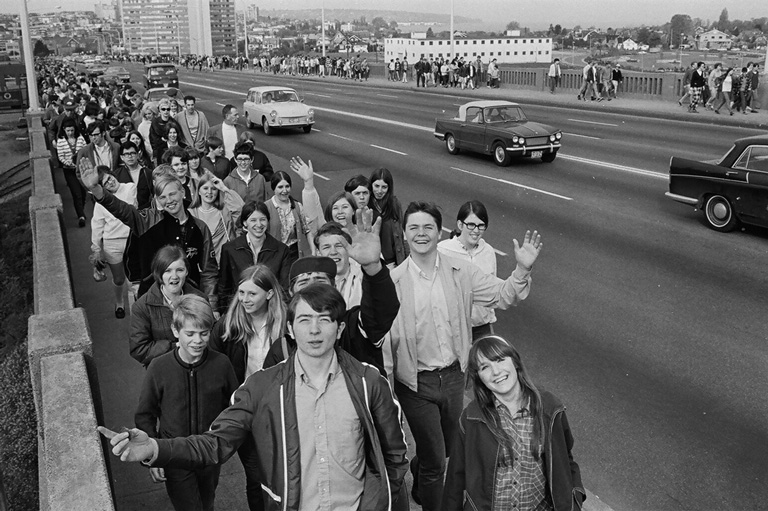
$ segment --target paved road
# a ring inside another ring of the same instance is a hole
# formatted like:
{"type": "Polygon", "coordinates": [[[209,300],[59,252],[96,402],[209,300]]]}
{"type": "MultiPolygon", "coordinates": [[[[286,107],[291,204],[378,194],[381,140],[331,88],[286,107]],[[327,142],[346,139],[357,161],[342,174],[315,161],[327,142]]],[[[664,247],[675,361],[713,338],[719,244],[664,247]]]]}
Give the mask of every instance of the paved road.
{"type": "MultiPolygon", "coordinates": [[[[474,197],[488,205],[491,219],[486,238],[498,250],[512,255],[512,238],[522,236],[526,228],[536,228],[544,235],[545,249],[536,265],[532,296],[516,309],[499,314],[499,331],[519,346],[536,381],[558,394],[566,402],[577,442],[575,450],[587,487],[615,509],[758,509],[764,506],[767,442],[764,424],[768,411],[765,401],[768,328],[755,318],[765,311],[766,231],[754,229],[723,236],[706,228],[692,209],[664,199],[665,171],[671,154],[708,159],[720,156],[735,137],[757,133],[751,129],[706,125],[556,107],[530,106],[528,116],[562,127],[567,134],[562,153],[552,165],[526,161],[501,170],[489,158],[470,155],[450,156],[432,134],[435,115],[453,111],[474,93],[461,98],[374,87],[354,87],[333,78],[324,83],[280,78],[278,84],[294,84],[317,111],[317,128],[313,133],[287,132],[269,138],[257,132],[258,145],[270,155],[276,168],[287,169],[286,159],[297,154],[312,161],[323,179],[316,179],[322,198],[339,189],[347,178],[383,165],[393,171],[396,193],[403,203],[426,197],[441,204],[448,227],[459,204],[474,197]]],[[[277,82],[270,76],[224,73],[212,75],[183,74],[181,87],[200,98],[199,105],[214,125],[225,102],[240,105],[247,86],[277,82]]],[[[498,273],[505,276],[514,268],[513,256],[501,256],[498,273]]],[[[126,421],[125,414],[105,402],[105,416],[126,421]]]]}

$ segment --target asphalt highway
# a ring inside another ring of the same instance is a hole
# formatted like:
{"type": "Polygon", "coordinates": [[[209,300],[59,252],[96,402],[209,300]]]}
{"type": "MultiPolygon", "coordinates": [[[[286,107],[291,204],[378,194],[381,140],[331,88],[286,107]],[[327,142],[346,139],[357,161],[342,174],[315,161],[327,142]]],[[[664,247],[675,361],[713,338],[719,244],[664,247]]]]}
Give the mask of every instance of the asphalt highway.
{"type": "Polygon", "coordinates": [[[755,130],[544,106],[524,106],[529,118],[563,129],[563,149],[552,164],[524,160],[506,168],[496,167],[490,157],[466,154],[451,156],[432,133],[435,117],[454,114],[460,104],[478,97],[478,92],[459,97],[352,84],[333,78],[320,82],[258,74],[181,72],[181,89],[198,97],[198,105],[212,125],[221,121],[221,107],[229,102],[241,109],[247,87],[270,84],[293,86],[316,111],[316,125],[311,134],[288,130],[269,137],[254,129],[258,147],[270,156],[276,169],[288,170],[287,159],[296,155],[313,162],[322,199],[341,188],[348,177],[384,166],[393,172],[396,194],[404,205],[415,199],[435,200],[442,208],[445,226],[452,229],[459,204],[479,198],[489,208],[490,224],[485,237],[499,252],[499,275],[506,278],[514,268],[513,238],[521,240],[527,228],[541,232],[545,247],[535,266],[531,296],[518,307],[498,314],[497,332],[517,344],[535,381],[564,400],[576,442],[574,452],[587,487],[615,510],[761,509],[765,507],[768,448],[768,378],[768,326],[759,318],[766,310],[768,232],[754,228],[723,235],[708,229],[693,209],[666,199],[668,160],[674,155],[705,160],[720,157],[737,137],[758,134],[755,130]]]}

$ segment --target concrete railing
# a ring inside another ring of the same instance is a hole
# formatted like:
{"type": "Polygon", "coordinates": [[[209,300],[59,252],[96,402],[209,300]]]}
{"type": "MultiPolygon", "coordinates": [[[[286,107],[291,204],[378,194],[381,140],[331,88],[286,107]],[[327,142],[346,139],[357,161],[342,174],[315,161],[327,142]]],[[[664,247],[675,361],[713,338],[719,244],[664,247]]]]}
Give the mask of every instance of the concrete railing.
{"type": "Polygon", "coordinates": [[[84,310],[75,306],[62,217],[63,210],[61,198],[55,191],[50,161],[40,114],[29,114],[30,156],[32,168],[32,195],[28,201],[33,240],[34,313],[29,319],[28,340],[28,354],[38,425],[39,483],[40,507],[42,511],[66,511],[77,510],[110,511],[115,509],[101,440],[96,430],[100,407],[98,403],[98,382],[92,359],[92,342],[84,310]]]}

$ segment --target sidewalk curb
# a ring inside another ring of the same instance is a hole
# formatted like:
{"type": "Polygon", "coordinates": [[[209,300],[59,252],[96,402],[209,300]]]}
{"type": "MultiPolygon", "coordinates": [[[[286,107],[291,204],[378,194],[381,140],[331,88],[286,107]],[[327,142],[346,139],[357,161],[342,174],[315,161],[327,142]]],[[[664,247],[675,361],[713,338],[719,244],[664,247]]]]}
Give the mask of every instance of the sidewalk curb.
{"type": "MultiPolygon", "coordinates": [[[[755,119],[755,114],[748,114],[747,119],[754,119],[758,122],[744,123],[744,113],[732,116],[723,113],[718,117],[713,117],[690,114],[681,108],[679,113],[658,111],[634,107],[618,108],[606,101],[598,103],[592,101],[586,102],[575,99],[571,102],[546,100],[552,97],[548,92],[529,89],[519,89],[503,85],[493,93],[483,87],[476,89],[467,89],[428,87],[423,88],[412,86],[412,82],[406,82],[406,87],[400,86],[378,77],[364,82],[371,83],[378,87],[393,90],[406,90],[416,93],[458,97],[476,93],[478,99],[497,99],[501,96],[506,99],[525,105],[532,105],[607,113],[657,119],[735,127],[749,129],[768,129],[768,117],[755,119]],[[522,97],[516,100],[513,95],[516,91],[535,95],[543,97],[522,97]]],[[[322,83],[329,81],[315,76],[296,76],[259,72],[226,69],[204,74],[226,73],[230,74],[262,76],[266,75],[322,83]]],[[[629,100],[647,102],[649,106],[658,105],[670,106],[666,103],[658,100],[647,100],[639,98],[628,98],[629,100]]],[[[345,80],[341,83],[352,85],[362,84],[363,82],[345,80]]],[[[563,98],[571,92],[563,92],[553,95],[557,98],[563,98]]],[[[327,76],[328,79],[339,80],[338,76],[327,76]]],[[[702,106],[701,114],[709,112],[702,106]]],[[[759,115],[765,116],[764,110],[759,115]]],[[[617,101],[622,102],[620,97],[617,101]]]]}

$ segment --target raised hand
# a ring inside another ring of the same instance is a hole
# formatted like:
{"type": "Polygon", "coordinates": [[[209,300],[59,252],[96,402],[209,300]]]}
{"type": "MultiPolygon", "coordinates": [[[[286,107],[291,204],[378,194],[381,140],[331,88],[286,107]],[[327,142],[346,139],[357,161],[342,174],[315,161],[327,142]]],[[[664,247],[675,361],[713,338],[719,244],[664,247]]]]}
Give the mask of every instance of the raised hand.
{"type": "MultiPolygon", "coordinates": [[[[212,177],[211,182],[215,188],[219,190],[220,192],[225,193],[229,191],[229,188],[225,185],[221,179],[212,174],[211,173],[212,177]]],[[[209,172],[211,171],[206,171],[209,172]]]]}
{"type": "Polygon", "coordinates": [[[527,230],[525,234],[524,240],[522,245],[519,244],[517,239],[513,239],[515,257],[518,265],[519,265],[526,270],[530,270],[537,258],[543,246],[543,242],[541,242],[541,237],[535,229],[532,234],[530,230],[527,230]]]}
{"type": "Polygon", "coordinates": [[[290,159],[290,168],[299,175],[304,182],[312,180],[314,176],[314,173],[311,160],[306,163],[303,161],[301,157],[297,156],[290,159]]]}
{"type": "MultiPolygon", "coordinates": [[[[380,231],[382,218],[377,218],[376,222],[372,222],[373,216],[373,211],[367,207],[356,210],[356,223],[347,223],[347,229],[352,239],[352,244],[348,244],[346,240],[342,240],[348,252],[349,256],[363,266],[376,264],[380,263],[381,251],[380,231]]],[[[378,272],[379,267],[373,274],[378,272]]]]}
{"type": "Polygon", "coordinates": [[[155,444],[144,431],[135,428],[118,433],[102,426],[96,428],[103,436],[110,440],[110,444],[113,446],[112,451],[114,455],[119,457],[121,461],[128,462],[138,462],[150,459],[155,455],[155,444]]]}
{"type": "Polygon", "coordinates": [[[90,190],[96,187],[99,183],[98,173],[96,168],[90,160],[86,158],[82,158],[78,163],[77,168],[77,175],[85,187],[90,190]]]}

